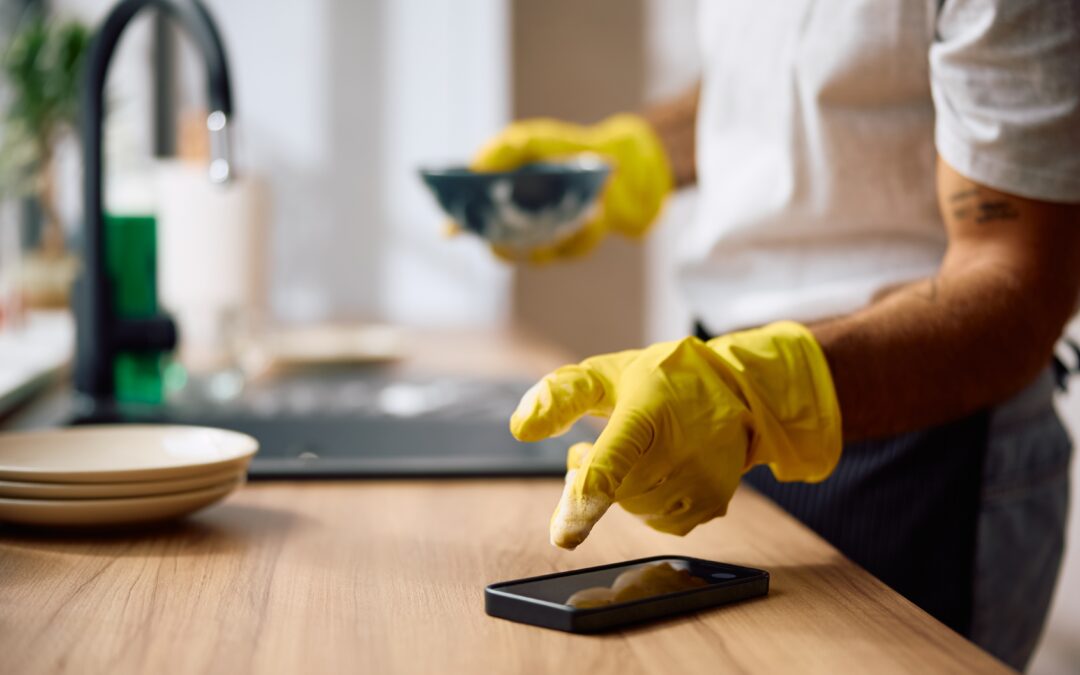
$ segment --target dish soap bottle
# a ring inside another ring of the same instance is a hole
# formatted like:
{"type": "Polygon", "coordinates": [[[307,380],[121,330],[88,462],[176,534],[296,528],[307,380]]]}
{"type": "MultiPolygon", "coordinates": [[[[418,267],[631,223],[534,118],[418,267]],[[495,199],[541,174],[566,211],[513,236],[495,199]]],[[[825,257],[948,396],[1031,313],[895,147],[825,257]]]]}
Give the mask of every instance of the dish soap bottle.
{"type": "MultiPolygon", "coordinates": [[[[152,167],[143,166],[136,170],[123,170],[109,176],[106,186],[104,225],[105,242],[104,247],[106,271],[112,291],[111,299],[117,315],[122,318],[148,318],[158,313],[157,272],[157,226],[155,212],[155,189],[152,167]]],[[[165,354],[152,352],[122,352],[117,355],[114,366],[115,398],[118,403],[161,404],[164,400],[164,384],[165,354]]]]}

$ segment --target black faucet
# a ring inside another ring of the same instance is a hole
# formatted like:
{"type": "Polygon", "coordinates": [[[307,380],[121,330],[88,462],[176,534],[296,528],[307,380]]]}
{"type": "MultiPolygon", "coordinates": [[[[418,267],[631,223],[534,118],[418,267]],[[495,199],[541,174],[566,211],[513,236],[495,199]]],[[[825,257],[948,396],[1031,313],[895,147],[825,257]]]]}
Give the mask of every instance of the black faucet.
{"type": "Polygon", "coordinates": [[[229,119],[232,113],[232,96],[226,58],[219,34],[205,7],[197,0],[122,0],[112,9],[89,47],[82,91],[82,140],[84,164],[84,219],[83,267],[74,289],[76,329],[75,387],[97,404],[110,402],[115,392],[114,363],[117,353],[125,351],[170,351],[177,345],[177,331],[174,321],[166,315],[135,319],[115,316],[110,285],[105,266],[105,238],[102,190],[103,174],[102,138],[104,111],[104,87],[109,64],[120,37],[132,18],[144,8],[153,7],[164,11],[187,29],[204,58],[207,70],[210,112],[206,121],[211,141],[210,181],[221,183],[229,181],[232,175],[229,153],[229,119]]]}

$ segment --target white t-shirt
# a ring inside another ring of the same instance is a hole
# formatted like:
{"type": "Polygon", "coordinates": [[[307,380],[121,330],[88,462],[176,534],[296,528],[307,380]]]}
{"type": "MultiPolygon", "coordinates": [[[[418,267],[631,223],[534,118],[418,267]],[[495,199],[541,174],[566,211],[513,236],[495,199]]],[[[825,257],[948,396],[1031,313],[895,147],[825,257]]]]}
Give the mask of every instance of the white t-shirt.
{"type": "Polygon", "coordinates": [[[699,213],[682,240],[680,274],[692,311],[713,334],[781,319],[810,321],[862,308],[882,287],[934,274],[945,250],[946,238],[935,191],[935,152],[966,177],[1005,192],[1051,201],[1080,202],[1080,0],[946,0],[939,9],[938,0],[702,0],[700,26],[705,68],[697,131],[699,213]]]}

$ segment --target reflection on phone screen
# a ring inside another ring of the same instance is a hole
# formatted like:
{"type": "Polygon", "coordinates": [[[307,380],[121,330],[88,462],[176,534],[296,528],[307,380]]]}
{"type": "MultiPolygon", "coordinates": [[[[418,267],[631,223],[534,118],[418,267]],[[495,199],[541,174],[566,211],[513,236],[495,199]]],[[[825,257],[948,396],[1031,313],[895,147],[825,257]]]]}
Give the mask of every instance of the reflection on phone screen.
{"type": "Polygon", "coordinates": [[[691,574],[686,563],[681,561],[673,562],[661,561],[630,569],[619,574],[610,586],[601,586],[583,589],[570,595],[565,604],[579,608],[587,608],[598,607],[707,586],[707,581],[691,574]]]}
{"type": "MultiPolygon", "coordinates": [[[[722,565],[676,558],[665,558],[637,564],[617,566],[508,585],[501,589],[506,592],[581,609],[603,607],[666,594],[699,588],[736,579],[740,575],[734,572],[740,569],[722,565]]],[[[745,574],[753,574],[753,570],[746,570],[745,574]]]]}

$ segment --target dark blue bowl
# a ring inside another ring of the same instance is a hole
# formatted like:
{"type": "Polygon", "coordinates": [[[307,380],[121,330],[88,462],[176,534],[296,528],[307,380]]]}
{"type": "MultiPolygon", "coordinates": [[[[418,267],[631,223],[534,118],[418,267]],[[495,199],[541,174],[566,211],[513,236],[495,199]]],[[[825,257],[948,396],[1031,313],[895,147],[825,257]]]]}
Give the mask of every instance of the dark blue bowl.
{"type": "Polygon", "coordinates": [[[516,170],[503,172],[476,172],[464,167],[452,167],[440,169],[422,169],[419,174],[437,199],[443,211],[464,228],[495,244],[524,252],[530,249],[559,242],[579,231],[593,214],[610,168],[597,158],[583,156],[566,162],[529,164],[516,170]]]}

